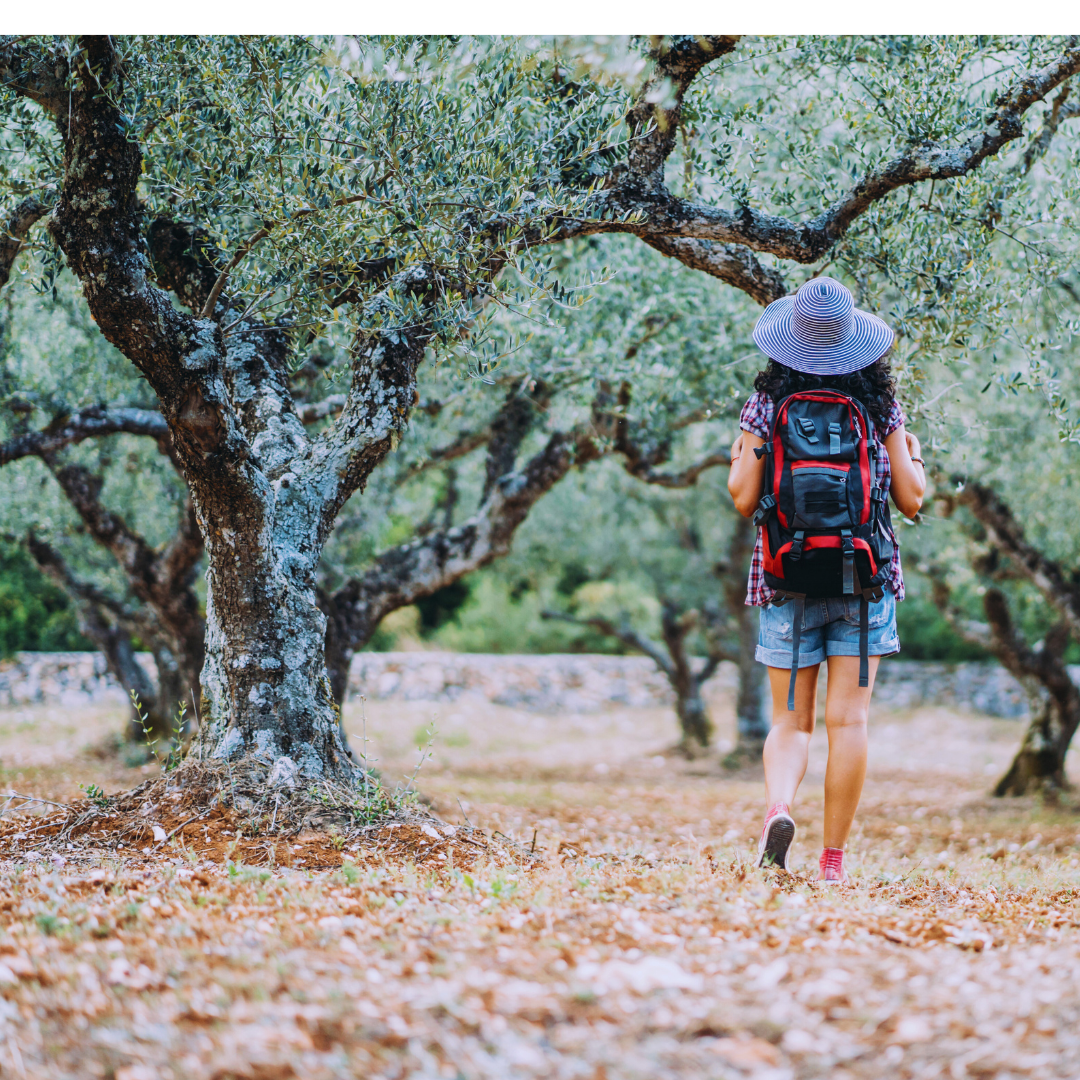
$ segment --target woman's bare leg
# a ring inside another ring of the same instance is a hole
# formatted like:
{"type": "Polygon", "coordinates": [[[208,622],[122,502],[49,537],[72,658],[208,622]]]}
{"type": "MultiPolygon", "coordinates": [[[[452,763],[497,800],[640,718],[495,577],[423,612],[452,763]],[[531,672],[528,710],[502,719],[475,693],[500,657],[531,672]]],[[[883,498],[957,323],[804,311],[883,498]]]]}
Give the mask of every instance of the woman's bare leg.
{"type": "Polygon", "coordinates": [[[827,658],[828,674],[825,715],[829,744],[828,761],[825,782],[824,844],[826,848],[844,849],[860,799],[866,772],[867,754],[867,725],[869,705],[880,657],[869,656],[869,686],[859,687],[859,658],[855,656],[831,656],[827,658]]]}
{"type": "Polygon", "coordinates": [[[806,772],[810,739],[815,728],[819,664],[799,669],[796,681],[794,713],[787,710],[790,669],[768,667],[773,706],[772,726],[765,743],[763,755],[768,809],[780,802],[793,805],[798,788],[806,772]]]}

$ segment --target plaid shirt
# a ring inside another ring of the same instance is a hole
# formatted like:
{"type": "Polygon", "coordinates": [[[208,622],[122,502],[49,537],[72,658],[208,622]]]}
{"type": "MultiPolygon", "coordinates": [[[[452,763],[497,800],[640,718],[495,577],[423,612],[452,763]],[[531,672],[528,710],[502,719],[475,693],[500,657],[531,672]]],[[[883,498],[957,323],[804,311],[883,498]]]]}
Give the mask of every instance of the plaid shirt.
{"type": "MultiPolygon", "coordinates": [[[[755,392],[744,405],[740,417],[740,428],[767,441],[774,413],[774,401],[763,392],[755,392]]],[[[764,576],[762,532],[759,528],[750,566],[746,604],[750,606],[763,606],[770,602],[775,593],[765,582],[764,576]]],[[[885,431],[881,434],[875,424],[874,435],[879,450],[876,460],[876,484],[883,491],[889,491],[891,479],[890,463],[882,440],[906,422],[900,404],[893,400],[885,431]]],[[[894,549],[886,584],[894,594],[896,601],[903,600],[905,594],[898,542],[893,534],[894,549]]]]}

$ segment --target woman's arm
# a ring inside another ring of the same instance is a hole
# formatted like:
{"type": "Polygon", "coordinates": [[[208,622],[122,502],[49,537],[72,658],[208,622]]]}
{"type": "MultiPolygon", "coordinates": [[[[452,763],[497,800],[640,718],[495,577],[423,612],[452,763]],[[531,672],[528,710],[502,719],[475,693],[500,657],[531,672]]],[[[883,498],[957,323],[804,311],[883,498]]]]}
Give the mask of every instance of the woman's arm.
{"type": "Polygon", "coordinates": [[[765,463],[764,456],[760,460],[753,450],[764,445],[764,440],[756,435],[743,431],[731,447],[731,464],[728,481],[728,488],[738,512],[745,517],[752,517],[761,498],[765,463]]]}
{"type": "Polygon", "coordinates": [[[913,457],[921,458],[921,449],[918,439],[901,425],[886,437],[884,444],[889,457],[891,472],[890,494],[897,509],[908,518],[914,518],[921,508],[926,487],[925,471],[921,462],[913,461],[913,457]]]}

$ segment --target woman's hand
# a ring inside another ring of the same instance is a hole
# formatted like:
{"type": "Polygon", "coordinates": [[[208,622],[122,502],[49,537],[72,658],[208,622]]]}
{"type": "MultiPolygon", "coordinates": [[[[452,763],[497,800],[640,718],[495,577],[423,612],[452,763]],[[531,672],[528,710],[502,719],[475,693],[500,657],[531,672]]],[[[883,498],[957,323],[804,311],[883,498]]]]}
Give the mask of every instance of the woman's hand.
{"type": "Polygon", "coordinates": [[[764,440],[752,433],[742,432],[731,446],[731,464],[728,481],[728,488],[738,512],[745,517],[752,517],[757,508],[761,496],[765,462],[753,453],[753,449],[764,445],[764,440]]]}

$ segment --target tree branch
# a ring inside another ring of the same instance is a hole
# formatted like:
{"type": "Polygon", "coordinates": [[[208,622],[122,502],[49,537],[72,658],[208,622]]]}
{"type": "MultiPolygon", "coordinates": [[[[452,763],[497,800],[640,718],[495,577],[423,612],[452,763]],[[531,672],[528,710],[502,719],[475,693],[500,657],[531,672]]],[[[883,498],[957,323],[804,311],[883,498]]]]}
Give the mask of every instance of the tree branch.
{"type": "Polygon", "coordinates": [[[627,164],[630,179],[650,179],[654,184],[663,185],[662,168],[675,145],[684,95],[694,79],[706,64],[734,50],[739,38],[735,36],[678,35],[662,39],[649,55],[655,62],[655,68],[628,114],[627,120],[631,141],[627,164]],[[663,104],[670,95],[671,104],[663,104]]]}
{"type": "Polygon", "coordinates": [[[560,612],[546,610],[541,613],[541,617],[546,620],[555,620],[592,628],[623,643],[653,660],[662,671],[670,678],[675,677],[676,669],[671,658],[658,646],[646,637],[633,629],[625,620],[618,625],[602,617],[579,617],[560,612]]]}
{"type": "Polygon", "coordinates": [[[193,225],[164,218],[157,218],[151,223],[147,233],[147,245],[156,279],[162,287],[173,292],[192,313],[201,312],[218,276],[217,253],[207,232],[193,225]]]}
{"type": "Polygon", "coordinates": [[[170,438],[169,428],[161,414],[152,410],[100,405],[86,408],[76,413],[58,417],[43,429],[16,436],[0,445],[0,466],[28,456],[46,457],[67,446],[77,444],[88,438],[123,433],[148,436],[160,442],[170,438]]]}
{"type": "Polygon", "coordinates": [[[464,432],[445,446],[432,451],[422,460],[415,463],[405,470],[398,481],[402,483],[428,470],[465,456],[487,443],[491,436],[491,426],[486,426],[477,430],[464,432]]]}
{"type": "Polygon", "coordinates": [[[0,39],[0,81],[9,88],[35,102],[51,114],[59,127],[66,122],[69,102],[68,83],[68,59],[65,50],[58,46],[47,47],[35,56],[31,47],[16,37],[0,39]]]}
{"type": "Polygon", "coordinates": [[[645,243],[666,256],[677,259],[689,268],[703,272],[739,289],[763,306],[786,295],[789,290],[784,277],[778,270],[763,267],[748,247],[737,244],[722,244],[711,241],[681,237],[671,237],[646,233],[641,236],[645,243]]]}
{"type": "Polygon", "coordinates": [[[334,594],[333,601],[341,623],[341,632],[351,650],[362,648],[387,614],[431,594],[505,554],[519,525],[523,522],[534,504],[575,465],[599,456],[587,431],[552,434],[544,448],[531,458],[520,471],[503,476],[474,515],[458,526],[434,532],[383,553],[362,576],[349,581],[334,594]]]}
{"type": "MultiPolygon", "coordinates": [[[[1080,71],[1080,39],[1071,37],[1059,59],[1018,79],[998,97],[981,130],[968,133],[957,146],[956,139],[928,140],[912,147],[867,175],[823,213],[802,223],[744,207],[735,212],[674,197],[663,185],[654,167],[652,184],[642,185],[631,169],[616,170],[601,197],[605,206],[617,214],[616,220],[566,221],[554,238],[592,233],[628,232],[655,246],[666,243],[665,253],[677,258],[687,257],[700,268],[707,255],[694,246],[672,246],[673,239],[687,239],[741,246],[804,264],[818,261],[872,205],[902,187],[928,180],[954,178],[968,174],[1023,134],[1023,117],[1028,109],[1080,71]],[[636,214],[638,219],[622,220],[636,214]]],[[[758,270],[726,269],[724,256],[720,256],[715,275],[729,281],[762,301],[770,290],[760,288],[758,270]]],[[[654,162],[657,150],[672,149],[674,134],[668,139],[655,135],[649,149],[642,151],[643,168],[654,162]]]]}
{"type": "Polygon", "coordinates": [[[707,456],[695,464],[677,473],[665,473],[657,471],[648,465],[639,463],[635,464],[627,460],[625,464],[626,471],[638,479],[645,483],[672,489],[693,487],[702,473],[711,468],[723,465],[730,466],[730,452],[720,451],[707,456]]]}
{"type": "Polygon", "coordinates": [[[344,394],[327,395],[323,400],[317,402],[298,404],[297,413],[303,425],[309,425],[324,419],[339,416],[347,400],[344,394]]]}
{"type": "Polygon", "coordinates": [[[962,490],[951,494],[951,499],[968,508],[971,513],[986,529],[991,540],[1040,591],[1048,602],[1068,621],[1074,635],[1080,638],[1080,587],[1058,562],[1050,558],[1027,541],[1021,524],[1015,519],[1008,505],[991,487],[969,479],[965,480],[956,477],[954,487],[962,486],[962,490]]]}
{"type": "Polygon", "coordinates": [[[0,227],[0,289],[8,282],[13,265],[24,244],[26,235],[35,223],[51,211],[52,205],[41,200],[34,195],[22,200],[0,227]]]}
{"type": "MultiPolygon", "coordinates": [[[[202,536],[190,498],[186,502],[183,515],[175,535],[160,553],[120,517],[103,506],[99,499],[103,480],[78,464],[57,468],[54,460],[45,458],[66,496],[94,540],[112,554],[125,574],[129,590],[154,614],[151,619],[143,619],[141,634],[166,646],[168,662],[175,670],[176,678],[191,688],[197,687],[197,674],[203,660],[205,627],[193,586],[195,571],[203,550],[202,536]]],[[[165,651],[155,648],[159,661],[159,676],[164,688],[171,674],[164,670],[165,651]]]]}

